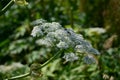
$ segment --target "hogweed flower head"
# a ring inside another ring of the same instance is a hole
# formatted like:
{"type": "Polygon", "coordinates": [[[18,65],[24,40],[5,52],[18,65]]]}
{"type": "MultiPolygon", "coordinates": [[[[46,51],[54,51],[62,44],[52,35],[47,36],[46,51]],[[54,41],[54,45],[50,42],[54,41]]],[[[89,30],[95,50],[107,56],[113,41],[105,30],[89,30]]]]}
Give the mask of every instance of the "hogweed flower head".
{"type": "MultiPolygon", "coordinates": [[[[78,56],[75,54],[78,53],[95,54],[100,54],[97,50],[93,48],[91,44],[85,40],[81,34],[77,34],[71,29],[66,29],[62,27],[59,23],[55,22],[50,22],[52,23],[46,22],[47,21],[41,19],[41,20],[34,21],[34,23],[32,23],[35,27],[33,29],[31,35],[34,37],[40,37],[40,39],[36,41],[36,43],[42,46],[44,46],[49,47],[54,48],[52,47],[60,49],[61,51],[61,49],[69,51],[71,53],[66,54],[66,51],[64,51],[65,56],[64,54],[63,58],[67,61],[71,61],[78,60],[78,56]],[[38,26],[35,26],[36,24],[38,26]]],[[[92,60],[88,58],[90,56],[86,56],[85,59],[92,60]]]]}

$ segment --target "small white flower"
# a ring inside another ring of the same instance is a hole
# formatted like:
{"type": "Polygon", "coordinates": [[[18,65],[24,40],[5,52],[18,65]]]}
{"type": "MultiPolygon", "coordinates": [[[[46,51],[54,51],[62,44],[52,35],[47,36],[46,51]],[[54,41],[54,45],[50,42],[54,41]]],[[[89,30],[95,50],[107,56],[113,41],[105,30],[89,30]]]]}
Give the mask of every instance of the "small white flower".
{"type": "Polygon", "coordinates": [[[49,32],[46,36],[46,38],[50,38],[55,44],[57,41],[57,40],[55,36],[57,34],[54,32],[49,32]]]}
{"type": "Polygon", "coordinates": [[[64,40],[64,37],[67,37],[69,35],[66,33],[67,32],[63,30],[65,29],[59,29],[55,31],[55,38],[60,41],[60,40],[64,40]]]}
{"type": "Polygon", "coordinates": [[[49,38],[43,38],[45,39],[40,39],[36,41],[36,45],[37,44],[41,46],[50,47],[54,46],[52,42],[49,38]]]}
{"type": "Polygon", "coordinates": [[[76,45],[75,47],[75,51],[81,53],[85,53],[85,49],[84,49],[83,45],[76,45]]]}
{"type": "Polygon", "coordinates": [[[83,38],[81,34],[77,34],[71,29],[66,29],[67,33],[68,33],[70,38],[71,38],[74,43],[75,41],[75,44],[80,44],[82,42],[80,41],[84,39],[83,38]]]}
{"type": "Polygon", "coordinates": [[[63,29],[59,29],[55,31],[58,36],[60,35],[61,36],[68,36],[67,32],[63,29]]]}
{"type": "Polygon", "coordinates": [[[46,21],[42,19],[38,19],[34,21],[30,24],[33,26],[39,25],[39,26],[46,22],[46,21]]]}
{"type": "Polygon", "coordinates": [[[78,56],[77,56],[73,53],[64,53],[66,54],[62,57],[66,60],[66,62],[70,61],[71,62],[77,60],[78,60],[78,56]]]}
{"type": "Polygon", "coordinates": [[[43,33],[40,28],[39,26],[35,26],[32,31],[31,35],[34,37],[38,36],[42,36],[43,34],[43,33]]]}
{"type": "Polygon", "coordinates": [[[83,58],[83,59],[85,63],[90,64],[91,64],[96,62],[95,58],[91,55],[88,55],[83,58]]]}
{"type": "Polygon", "coordinates": [[[45,23],[41,25],[42,31],[43,29],[45,33],[54,32],[57,30],[62,28],[60,24],[55,22],[51,22],[53,23],[45,23]]]}
{"type": "Polygon", "coordinates": [[[56,46],[61,49],[66,49],[70,46],[68,44],[62,41],[60,41],[56,46]]]}
{"type": "Polygon", "coordinates": [[[52,22],[51,25],[51,27],[55,30],[61,29],[62,27],[59,23],[55,22],[52,22]]]}
{"type": "Polygon", "coordinates": [[[63,37],[62,41],[63,41],[67,44],[68,44],[69,47],[74,48],[75,44],[75,42],[71,40],[69,36],[64,36],[66,37],[63,37]]]}
{"type": "Polygon", "coordinates": [[[99,51],[91,47],[91,48],[86,49],[87,53],[92,54],[98,54],[96,55],[100,54],[99,51]]]}

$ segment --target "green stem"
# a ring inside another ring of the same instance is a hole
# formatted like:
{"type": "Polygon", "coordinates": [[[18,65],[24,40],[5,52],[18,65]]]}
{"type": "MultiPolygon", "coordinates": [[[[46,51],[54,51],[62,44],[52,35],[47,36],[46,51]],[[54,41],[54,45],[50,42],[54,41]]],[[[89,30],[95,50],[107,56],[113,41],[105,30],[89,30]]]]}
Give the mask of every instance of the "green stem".
{"type": "Polygon", "coordinates": [[[30,75],[30,72],[22,75],[21,75],[10,78],[4,80],[12,80],[22,78],[26,77],[30,75]]]}
{"type": "Polygon", "coordinates": [[[41,65],[40,69],[47,65],[48,64],[58,56],[62,51],[61,49],[60,51],[59,51],[51,58],[43,64],[41,65]]]}
{"type": "MultiPolygon", "coordinates": [[[[43,68],[45,66],[55,59],[62,51],[61,49],[60,51],[59,51],[52,57],[47,61],[38,68],[39,69],[43,68]]],[[[3,80],[11,80],[23,78],[28,76],[32,73],[29,72],[18,76],[16,76],[11,78],[5,79],[3,80]]]]}
{"type": "Polygon", "coordinates": [[[9,8],[10,7],[13,5],[13,0],[12,0],[0,11],[0,15],[1,15],[6,12],[9,8]]]}

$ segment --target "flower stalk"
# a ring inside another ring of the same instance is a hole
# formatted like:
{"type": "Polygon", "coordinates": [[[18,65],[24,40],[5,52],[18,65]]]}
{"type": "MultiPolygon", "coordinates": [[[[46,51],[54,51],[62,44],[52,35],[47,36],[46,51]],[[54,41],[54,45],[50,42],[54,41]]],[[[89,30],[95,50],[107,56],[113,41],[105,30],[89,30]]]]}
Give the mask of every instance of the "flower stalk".
{"type": "Polygon", "coordinates": [[[2,9],[0,12],[0,15],[4,14],[13,4],[15,2],[12,0],[3,8],[2,9]]]}
{"type": "MultiPolygon", "coordinates": [[[[61,53],[62,53],[63,50],[58,51],[53,57],[52,57],[47,61],[45,63],[38,67],[37,68],[36,70],[41,70],[41,68],[42,68],[51,62],[61,53]]],[[[30,76],[32,71],[29,72],[18,76],[17,76],[5,79],[3,80],[13,80],[23,78],[29,76],[30,76]]]]}
{"type": "Polygon", "coordinates": [[[26,77],[30,75],[30,72],[17,76],[6,79],[3,80],[13,80],[22,78],[26,77]]]}

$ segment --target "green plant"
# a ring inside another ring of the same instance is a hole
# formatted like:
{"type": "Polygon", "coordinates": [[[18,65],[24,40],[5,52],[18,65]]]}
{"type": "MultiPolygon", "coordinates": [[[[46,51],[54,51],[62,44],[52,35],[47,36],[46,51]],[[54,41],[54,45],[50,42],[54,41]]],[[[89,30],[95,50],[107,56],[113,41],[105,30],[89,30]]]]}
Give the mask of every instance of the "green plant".
{"type": "Polygon", "coordinates": [[[49,23],[44,20],[40,19],[38,20],[37,20],[33,22],[32,21],[32,25],[34,25],[35,26],[32,31],[31,35],[34,37],[39,37],[39,39],[35,42],[38,44],[42,47],[46,48],[50,48],[50,51],[53,52],[54,52],[54,56],[47,61],[41,65],[37,63],[33,63],[30,67],[30,71],[28,73],[18,76],[17,76],[10,78],[4,80],[9,80],[22,78],[27,76],[31,76],[35,78],[38,77],[40,77],[42,73],[41,71],[41,67],[42,68],[52,61],[55,60],[53,59],[60,55],[63,55],[64,60],[65,58],[65,63],[70,62],[72,62],[79,59],[78,55],[79,56],[81,57],[79,58],[83,58],[81,56],[85,57],[82,59],[87,63],[89,64],[94,63],[96,62],[95,58],[91,55],[95,54],[96,55],[100,54],[97,50],[93,48],[91,44],[85,40],[84,39],[81,34],[77,34],[71,29],[66,29],[62,27],[59,23],[55,22],[49,23]],[[86,54],[83,54],[84,53],[86,54]]]}

